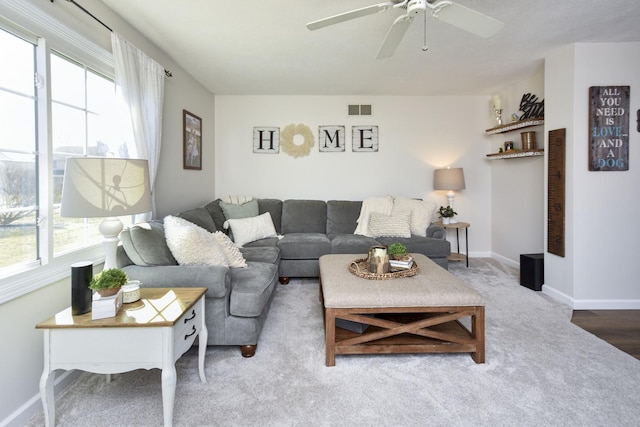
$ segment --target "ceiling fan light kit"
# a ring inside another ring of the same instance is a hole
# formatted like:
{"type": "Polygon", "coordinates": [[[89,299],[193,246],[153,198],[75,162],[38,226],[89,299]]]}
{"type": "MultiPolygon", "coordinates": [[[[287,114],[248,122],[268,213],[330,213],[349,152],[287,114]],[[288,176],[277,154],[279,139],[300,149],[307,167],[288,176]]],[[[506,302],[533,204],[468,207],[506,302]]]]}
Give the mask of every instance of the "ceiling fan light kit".
{"type": "MultiPolygon", "coordinates": [[[[451,25],[484,38],[489,38],[499,31],[504,26],[502,22],[471,9],[449,0],[398,0],[391,2],[385,2],[339,14],[311,22],[306,25],[309,30],[315,30],[350,20],[378,13],[383,13],[393,9],[406,9],[405,14],[398,16],[393,22],[379,50],[377,58],[384,58],[392,56],[408,30],[416,15],[426,13],[428,8],[433,17],[451,25]]],[[[425,34],[426,32],[426,14],[425,16],[425,34]]],[[[426,44],[422,50],[426,50],[426,44]]]]}

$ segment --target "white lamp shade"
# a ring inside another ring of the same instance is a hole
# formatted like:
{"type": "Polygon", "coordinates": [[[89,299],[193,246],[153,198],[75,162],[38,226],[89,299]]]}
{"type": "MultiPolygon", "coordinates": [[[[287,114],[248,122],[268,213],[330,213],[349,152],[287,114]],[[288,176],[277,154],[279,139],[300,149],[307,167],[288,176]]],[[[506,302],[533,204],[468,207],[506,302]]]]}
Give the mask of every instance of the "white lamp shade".
{"type": "Polygon", "coordinates": [[[461,168],[448,168],[444,169],[436,169],[434,172],[434,190],[438,190],[455,191],[465,189],[465,183],[463,169],[461,168]]]}
{"type": "Polygon", "coordinates": [[[75,157],[67,159],[64,176],[60,216],[65,217],[85,218],[100,217],[112,217],[130,215],[152,211],[152,204],[147,160],[136,159],[75,157]]]}

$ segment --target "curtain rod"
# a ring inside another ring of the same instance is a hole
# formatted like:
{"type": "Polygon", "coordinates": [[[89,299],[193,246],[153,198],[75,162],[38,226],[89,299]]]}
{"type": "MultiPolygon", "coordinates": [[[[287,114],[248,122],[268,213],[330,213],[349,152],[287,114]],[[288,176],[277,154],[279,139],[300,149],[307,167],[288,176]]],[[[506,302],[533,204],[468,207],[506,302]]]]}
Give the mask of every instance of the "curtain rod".
{"type": "MultiPolygon", "coordinates": [[[[74,0],[65,0],[70,3],[71,3],[80,9],[85,13],[87,14],[104,27],[111,32],[113,32],[113,30],[107,25],[102,21],[81,5],[79,4],[74,0]]],[[[170,70],[164,69],[165,75],[167,77],[172,77],[172,74],[170,70]]],[[[50,0],[53,4],[54,0],[50,0]]]]}

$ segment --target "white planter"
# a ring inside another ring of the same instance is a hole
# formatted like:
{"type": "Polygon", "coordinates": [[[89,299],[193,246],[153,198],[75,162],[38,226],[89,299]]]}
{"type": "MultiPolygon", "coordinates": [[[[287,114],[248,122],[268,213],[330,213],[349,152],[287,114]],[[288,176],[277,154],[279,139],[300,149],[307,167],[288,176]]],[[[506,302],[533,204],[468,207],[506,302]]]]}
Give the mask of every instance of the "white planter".
{"type": "Polygon", "coordinates": [[[446,225],[446,224],[450,224],[450,220],[452,220],[448,217],[443,217],[442,219],[442,223],[446,225]]]}

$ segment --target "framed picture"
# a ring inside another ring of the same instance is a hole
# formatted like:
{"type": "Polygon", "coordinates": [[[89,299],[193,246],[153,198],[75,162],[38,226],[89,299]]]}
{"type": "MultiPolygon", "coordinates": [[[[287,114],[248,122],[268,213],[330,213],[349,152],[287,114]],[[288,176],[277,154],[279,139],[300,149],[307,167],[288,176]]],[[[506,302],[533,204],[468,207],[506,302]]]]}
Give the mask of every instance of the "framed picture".
{"type": "Polygon", "coordinates": [[[183,110],[183,169],[202,170],[202,119],[186,110],[183,110]]]}

